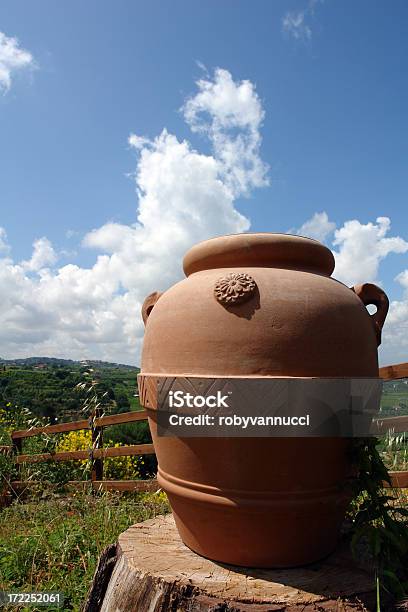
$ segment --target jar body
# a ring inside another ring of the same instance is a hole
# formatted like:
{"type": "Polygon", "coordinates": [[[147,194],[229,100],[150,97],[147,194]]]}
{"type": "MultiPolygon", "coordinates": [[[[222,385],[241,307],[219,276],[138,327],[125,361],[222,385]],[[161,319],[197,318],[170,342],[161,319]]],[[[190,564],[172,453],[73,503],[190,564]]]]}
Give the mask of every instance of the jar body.
{"type": "Polygon", "coordinates": [[[238,314],[220,305],[214,297],[214,286],[218,279],[230,273],[234,268],[216,269],[197,272],[175,285],[163,294],[152,309],[146,329],[143,347],[141,369],[143,373],[174,375],[208,375],[221,376],[238,375],[346,377],[378,376],[377,343],[372,323],[364,305],[354,292],[334,279],[309,272],[295,270],[247,267],[243,270],[256,280],[259,294],[241,306],[238,314]]]}
{"type": "MultiPolygon", "coordinates": [[[[141,385],[147,376],[275,377],[378,377],[377,340],[372,320],[363,303],[356,293],[327,275],[310,270],[259,265],[250,265],[229,266],[197,270],[163,294],[152,309],[147,322],[142,354],[141,385]],[[214,298],[214,287],[218,280],[236,271],[248,274],[256,283],[256,291],[245,303],[225,306],[214,298]]],[[[160,486],[167,492],[181,537],[191,549],[211,559],[237,565],[259,567],[286,567],[300,565],[322,558],[334,549],[350,494],[345,485],[351,474],[350,440],[343,438],[183,438],[158,436],[156,413],[146,405],[159,466],[158,479],[160,486]]]]}

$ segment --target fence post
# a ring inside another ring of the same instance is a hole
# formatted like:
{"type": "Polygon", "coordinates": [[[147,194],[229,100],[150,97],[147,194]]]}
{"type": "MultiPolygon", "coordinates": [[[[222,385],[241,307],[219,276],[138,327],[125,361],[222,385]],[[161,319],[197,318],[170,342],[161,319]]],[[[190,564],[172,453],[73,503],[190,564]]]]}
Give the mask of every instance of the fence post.
{"type": "Polygon", "coordinates": [[[91,467],[91,478],[92,482],[97,481],[103,480],[103,463],[104,463],[102,458],[94,458],[93,451],[100,448],[103,448],[103,426],[101,427],[96,426],[95,423],[96,419],[102,417],[102,412],[101,408],[96,408],[90,420],[91,432],[92,449],[91,454],[92,452],[91,458],[92,462],[91,467]]]}
{"type": "MultiPolygon", "coordinates": [[[[17,459],[18,455],[22,454],[22,448],[23,438],[12,438],[12,451],[14,458],[17,477],[17,481],[21,481],[21,464],[17,463],[17,459]]],[[[17,497],[17,492],[11,486],[11,493],[13,497],[17,497]]]]}

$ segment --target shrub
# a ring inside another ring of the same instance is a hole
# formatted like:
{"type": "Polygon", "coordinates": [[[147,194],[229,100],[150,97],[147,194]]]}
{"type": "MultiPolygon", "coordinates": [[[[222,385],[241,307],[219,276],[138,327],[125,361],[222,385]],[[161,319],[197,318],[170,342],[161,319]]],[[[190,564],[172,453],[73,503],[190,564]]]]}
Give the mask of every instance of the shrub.
{"type": "MultiPolygon", "coordinates": [[[[107,479],[113,479],[122,480],[139,478],[139,467],[143,465],[143,459],[135,456],[121,456],[117,457],[109,457],[104,459],[104,477],[107,479]]],[[[61,452],[83,450],[89,450],[92,446],[91,431],[87,430],[81,430],[79,431],[72,431],[63,435],[56,447],[56,452],[61,452]]],[[[69,467],[72,473],[76,472],[78,480],[85,473],[90,471],[90,460],[80,460],[78,461],[69,462],[69,467]]],[[[106,446],[111,447],[121,447],[120,443],[113,444],[111,440],[107,440],[106,446]]]]}

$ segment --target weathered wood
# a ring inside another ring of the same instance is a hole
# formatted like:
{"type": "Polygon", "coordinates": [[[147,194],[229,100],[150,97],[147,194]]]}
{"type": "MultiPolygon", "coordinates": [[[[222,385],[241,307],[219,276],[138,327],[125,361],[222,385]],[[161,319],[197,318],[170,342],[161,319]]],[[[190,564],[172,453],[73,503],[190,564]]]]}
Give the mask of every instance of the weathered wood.
{"type": "Polygon", "coordinates": [[[90,458],[90,450],[82,450],[80,451],[68,451],[52,453],[47,453],[28,455],[21,455],[17,456],[16,461],[17,464],[28,463],[36,463],[51,460],[58,461],[81,460],[86,460],[90,458]]]}
{"type": "MultiPolygon", "coordinates": [[[[158,490],[159,486],[156,479],[150,479],[148,480],[111,480],[93,481],[89,480],[77,481],[68,481],[67,487],[75,489],[86,489],[92,486],[95,489],[100,489],[108,491],[124,491],[147,492],[154,492],[158,490]]],[[[18,491],[31,488],[33,487],[44,486],[44,482],[38,481],[31,480],[27,481],[13,481],[9,484],[13,490],[18,491]]]]}
{"type": "Polygon", "coordinates": [[[94,574],[93,581],[85,603],[83,607],[83,612],[93,612],[100,609],[108,585],[116,562],[117,547],[116,543],[107,546],[100,557],[96,570],[94,574]]]}
{"type": "Polygon", "coordinates": [[[155,492],[160,488],[155,478],[150,480],[126,480],[118,481],[120,480],[113,481],[106,480],[100,481],[93,481],[93,487],[107,491],[126,491],[149,492],[155,492]]]}
{"type": "MultiPolygon", "coordinates": [[[[24,430],[17,430],[12,432],[11,437],[15,439],[31,437],[45,433],[48,434],[63,433],[76,430],[89,429],[91,425],[88,420],[80,420],[76,421],[63,423],[41,427],[34,427],[24,430]]],[[[94,426],[101,427],[143,420],[147,420],[147,413],[144,409],[139,411],[134,411],[112,415],[98,417],[94,421],[94,426]]]]}
{"type": "MultiPolygon", "coordinates": [[[[19,455],[16,460],[18,464],[25,463],[36,463],[50,460],[59,461],[82,460],[90,459],[91,449],[87,450],[73,451],[27,455],[19,455]]],[[[93,450],[91,455],[95,458],[101,458],[123,456],[127,456],[153,454],[155,453],[153,444],[141,444],[139,445],[129,445],[118,447],[113,447],[93,450]]]]}
{"type": "Polygon", "coordinates": [[[92,455],[91,470],[91,481],[99,481],[103,480],[103,458],[97,457],[96,450],[103,447],[103,427],[96,425],[95,421],[102,416],[101,408],[96,408],[94,413],[90,421],[91,430],[92,450],[91,457],[92,455]]]}
{"type": "Polygon", "coordinates": [[[385,366],[379,369],[379,374],[382,379],[387,380],[394,380],[404,378],[408,378],[408,363],[400,363],[402,364],[397,364],[385,366]]]}
{"type": "MultiPolygon", "coordinates": [[[[153,492],[158,491],[159,487],[156,479],[152,479],[148,480],[111,480],[93,481],[92,484],[93,488],[97,489],[101,489],[105,491],[126,491],[149,492],[153,492]]],[[[90,485],[92,481],[69,481],[68,486],[75,488],[84,488],[90,485]]]]}
{"type": "Polygon", "coordinates": [[[0,509],[4,508],[10,505],[11,504],[13,500],[13,496],[11,492],[5,488],[0,488],[0,509]]]}
{"type": "Polygon", "coordinates": [[[45,433],[48,434],[61,433],[89,428],[89,420],[81,420],[79,421],[63,423],[41,427],[35,427],[25,430],[17,430],[12,432],[11,436],[13,440],[24,438],[31,437],[45,433]]]}
{"type": "Polygon", "coordinates": [[[96,425],[101,426],[106,426],[145,420],[148,418],[146,410],[135,411],[122,413],[113,415],[104,416],[96,420],[96,425]]]}
{"type": "MultiPolygon", "coordinates": [[[[13,453],[15,457],[15,458],[17,477],[20,478],[21,476],[21,467],[18,463],[19,456],[21,455],[22,451],[23,440],[21,438],[17,439],[12,438],[13,453]]],[[[11,493],[14,495],[14,492],[11,493]]]]}
{"type": "Polygon", "coordinates": [[[325,560],[303,568],[276,570],[242,568],[216,563],[199,556],[183,545],[178,535],[172,515],[158,517],[133,526],[119,536],[117,561],[104,597],[101,607],[93,610],[104,612],[166,612],[172,610],[179,612],[270,612],[365,611],[375,609],[374,572],[358,566],[351,558],[348,545],[342,548],[325,560]]]}
{"type": "Polygon", "coordinates": [[[398,416],[396,417],[390,417],[374,419],[374,425],[377,429],[373,429],[373,433],[380,435],[385,435],[390,429],[395,433],[400,433],[408,431],[408,416],[398,416]]]}
{"type": "MultiPolygon", "coordinates": [[[[392,471],[390,472],[389,472],[391,479],[393,488],[408,488],[408,471],[392,471]]],[[[388,486],[390,485],[385,485],[388,486]]]]}

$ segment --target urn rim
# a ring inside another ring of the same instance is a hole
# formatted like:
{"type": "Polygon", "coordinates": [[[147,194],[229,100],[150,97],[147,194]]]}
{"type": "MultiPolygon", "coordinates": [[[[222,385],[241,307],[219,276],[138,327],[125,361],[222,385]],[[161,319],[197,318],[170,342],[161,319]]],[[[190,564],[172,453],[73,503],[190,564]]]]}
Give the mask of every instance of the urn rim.
{"type": "Polygon", "coordinates": [[[263,267],[293,269],[312,272],[328,276],[332,274],[335,263],[333,254],[328,247],[314,239],[297,235],[280,233],[264,232],[232,234],[215,237],[198,243],[188,250],[184,257],[183,264],[184,273],[188,276],[197,272],[210,269],[240,267],[263,267]]]}

